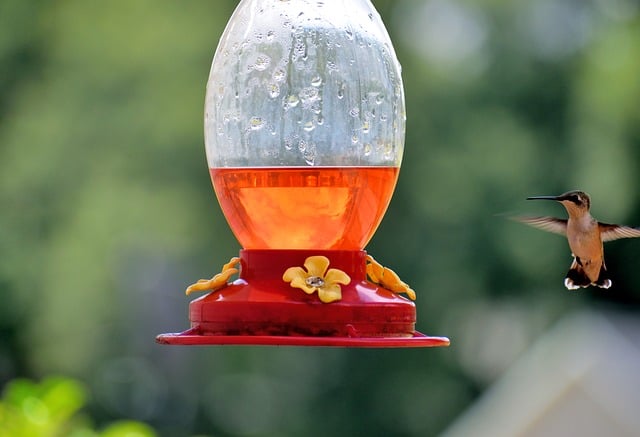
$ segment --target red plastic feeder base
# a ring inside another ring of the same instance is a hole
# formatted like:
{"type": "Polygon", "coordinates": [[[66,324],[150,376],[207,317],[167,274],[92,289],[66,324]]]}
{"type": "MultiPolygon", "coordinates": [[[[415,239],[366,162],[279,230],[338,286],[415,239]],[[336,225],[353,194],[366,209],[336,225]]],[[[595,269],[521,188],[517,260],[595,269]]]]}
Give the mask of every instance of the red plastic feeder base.
{"type": "Polygon", "coordinates": [[[227,287],[217,290],[191,302],[190,307],[191,329],[180,333],[161,334],[157,338],[157,343],[181,345],[282,345],[305,346],[382,347],[420,347],[449,346],[449,339],[442,337],[430,337],[415,331],[416,311],[413,302],[366,280],[366,251],[256,250],[241,250],[240,255],[241,270],[239,278],[227,287]],[[341,285],[342,299],[325,304],[319,300],[317,292],[310,295],[284,281],[281,277],[289,267],[303,266],[307,257],[321,254],[330,260],[329,268],[339,269],[348,274],[352,281],[347,285],[341,285]]]}

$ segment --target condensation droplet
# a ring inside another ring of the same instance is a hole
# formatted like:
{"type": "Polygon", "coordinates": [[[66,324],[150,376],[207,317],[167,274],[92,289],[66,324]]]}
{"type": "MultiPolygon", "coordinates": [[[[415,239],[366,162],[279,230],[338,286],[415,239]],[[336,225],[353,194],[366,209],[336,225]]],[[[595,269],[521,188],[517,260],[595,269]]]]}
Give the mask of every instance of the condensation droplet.
{"type": "Polygon", "coordinates": [[[318,89],[314,87],[304,87],[298,95],[305,109],[313,109],[315,103],[320,100],[320,95],[318,89]]]}
{"type": "Polygon", "coordinates": [[[352,144],[357,144],[359,141],[358,135],[354,134],[351,136],[351,140],[352,144]]]}
{"type": "Polygon", "coordinates": [[[277,68],[274,72],[273,74],[273,78],[276,82],[280,82],[284,81],[286,77],[286,73],[284,69],[280,68],[277,68]]]}
{"type": "Polygon", "coordinates": [[[307,144],[304,151],[302,151],[302,155],[305,161],[308,165],[315,165],[315,160],[317,157],[317,153],[315,143],[311,143],[307,144]]]}
{"type": "Polygon", "coordinates": [[[345,88],[345,84],[343,83],[341,83],[338,88],[337,94],[337,98],[339,99],[343,99],[344,97],[345,88]]]}
{"type": "Polygon", "coordinates": [[[263,128],[265,124],[264,120],[260,117],[255,117],[254,115],[249,121],[249,126],[251,130],[259,130],[263,128]]]}
{"type": "Polygon", "coordinates": [[[382,104],[385,98],[386,97],[382,94],[377,94],[375,98],[375,103],[379,105],[382,104]]]}
{"type": "Polygon", "coordinates": [[[350,29],[346,29],[345,32],[346,35],[349,40],[353,40],[354,36],[353,31],[350,29]]]}
{"type": "Polygon", "coordinates": [[[355,107],[354,107],[349,111],[349,115],[353,117],[357,117],[360,113],[360,112],[359,108],[355,107]]]}
{"type": "Polygon", "coordinates": [[[267,69],[271,62],[271,58],[266,55],[259,55],[256,59],[253,68],[258,71],[263,71],[267,69]]]}
{"type": "Polygon", "coordinates": [[[385,159],[390,160],[395,158],[395,153],[393,145],[390,143],[385,143],[383,146],[383,155],[385,159]]]}
{"type": "Polygon", "coordinates": [[[294,44],[293,53],[295,57],[304,57],[306,53],[306,47],[305,43],[301,40],[299,40],[294,44]]]}
{"type": "Polygon", "coordinates": [[[274,84],[270,84],[268,88],[269,96],[272,98],[276,98],[280,93],[280,87],[278,84],[272,83],[274,84]]]}
{"type": "Polygon", "coordinates": [[[363,150],[364,156],[368,156],[370,155],[372,151],[372,147],[370,143],[365,143],[363,146],[363,150]]]}
{"type": "Polygon", "coordinates": [[[275,36],[275,32],[273,30],[269,30],[271,31],[268,31],[266,36],[269,41],[273,40],[275,36]]]}
{"type": "Polygon", "coordinates": [[[317,87],[321,86],[322,82],[322,78],[320,76],[316,76],[312,78],[311,83],[312,86],[317,87]]]}
{"type": "Polygon", "coordinates": [[[316,125],[312,122],[314,121],[307,121],[307,122],[303,124],[303,129],[308,132],[309,132],[315,129],[316,125]]]}
{"type": "Polygon", "coordinates": [[[298,139],[297,135],[292,135],[294,136],[289,136],[285,137],[284,142],[284,146],[286,150],[293,150],[294,146],[295,146],[298,139]]]}
{"type": "Polygon", "coordinates": [[[369,132],[370,128],[370,124],[368,120],[365,120],[363,124],[362,125],[362,132],[366,134],[367,133],[369,132]]]}
{"type": "Polygon", "coordinates": [[[299,104],[299,100],[298,96],[294,95],[290,95],[284,99],[283,106],[285,110],[288,110],[295,107],[299,104]]]}

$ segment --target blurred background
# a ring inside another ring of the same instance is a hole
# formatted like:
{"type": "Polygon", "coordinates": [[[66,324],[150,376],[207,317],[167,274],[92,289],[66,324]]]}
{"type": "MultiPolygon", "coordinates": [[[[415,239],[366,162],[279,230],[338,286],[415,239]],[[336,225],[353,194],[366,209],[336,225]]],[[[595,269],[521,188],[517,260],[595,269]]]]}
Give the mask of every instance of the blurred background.
{"type": "Polygon", "coordinates": [[[53,375],[77,386],[57,392],[62,401],[72,395],[83,425],[99,431],[116,421],[135,420],[146,435],[174,436],[393,435],[401,436],[464,435],[638,435],[640,394],[640,241],[624,240],[607,243],[607,264],[615,285],[610,289],[565,290],[562,281],[572,259],[565,239],[504,219],[511,214],[565,216],[564,208],[552,202],[527,203],[525,197],[581,189],[591,194],[593,215],[606,223],[640,224],[640,11],[634,0],[479,0],[375,0],[402,63],[407,107],[407,129],[404,162],[396,192],[383,222],[367,248],[381,263],[394,269],[417,293],[418,331],[452,338],[450,348],[405,350],[262,347],[171,347],[154,344],[155,335],[188,328],[186,286],[198,278],[211,277],[239,248],[217,204],[208,175],[203,142],[204,89],[217,42],[237,1],[85,1],[1,0],[0,5],[0,385],[4,390],[0,424],[14,414],[45,423],[48,416],[17,408],[15,392],[44,392],[53,375]],[[16,382],[32,388],[16,391],[16,382]]]}

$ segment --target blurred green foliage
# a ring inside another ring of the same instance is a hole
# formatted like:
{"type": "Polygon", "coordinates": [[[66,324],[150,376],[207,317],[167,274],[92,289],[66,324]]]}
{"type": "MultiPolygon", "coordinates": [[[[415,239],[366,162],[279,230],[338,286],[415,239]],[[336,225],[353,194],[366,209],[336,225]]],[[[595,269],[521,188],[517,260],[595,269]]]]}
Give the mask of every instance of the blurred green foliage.
{"type": "Polygon", "coordinates": [[[153,437],[157,434],[146,425],[132,421],[121,421],[108,425],[102,432],[94,431],[87,418],[78,415],[79,410],[85,405],[87,398],[86,390],[81,384],[72,379],[56,377],[50,377],[38,383],[25,379],[16,379],[10,382],[4,389],[3,396],[0,402],[0,437],[7,437],[61,436],[78,437],[153,437]]]}
{"type": "MultiPolygon", "coordinates": [[[[407,135],[404,161],[397,189],[383,223],[367,248],[382,264],[394,269],[417,292],[418,330],[452,337],[451,348],[434,350],[376,350],[264,348],[174,348],[153,344],[155,334],[187,329],[187,299],[183,293],[186,284],[211,275],[239,249],[214,198],[207,171],[202,136],[204,89],[215,47],[236,1],[188,1],[2,0],[0,6],[0,383],[61,373],[81,380],[93,393],[86,410],[101,428],[117,419],[149,422],[161,435],[434,435],[447,426],[559,316],[577,308],[617,305],[637,314],[640,297],[638,241],[626,240],[607,244],[607,260],[615,288],[568,293],[561,285],[571,257],[563,239],[503,219],[506,213],[564,215],[560,205],[526,204],[524,197],[582,189],[592,194],[594,215],[605,222],[640,223],[640,15],[635,1],[375,0],[401,61],[407,100],[407,135]]],[[[85,402],[83,390],[68,382],[58,386],[50,426],[62,423],[85,402]]],[[[21,386],[8,385],[4,409],[21,386]]],[[[49,390],[44,382],[35,398],[40,406],[49,390]]]]}

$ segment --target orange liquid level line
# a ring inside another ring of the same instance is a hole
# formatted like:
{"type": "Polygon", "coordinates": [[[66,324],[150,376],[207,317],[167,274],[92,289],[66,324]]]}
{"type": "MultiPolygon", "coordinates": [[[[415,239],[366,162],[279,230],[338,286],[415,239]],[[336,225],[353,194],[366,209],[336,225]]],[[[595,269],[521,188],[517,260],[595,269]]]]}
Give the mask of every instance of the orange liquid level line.
{"type": "Polygon", "coordinates": [[[307,249],[330,250],[362,250],[375,232],[388,206],[397,181],[399,167],[257,167],[253,168],[211,168],[210,172],[213,185],[224,214],[237,239],[245,249],[307,249]]]}

